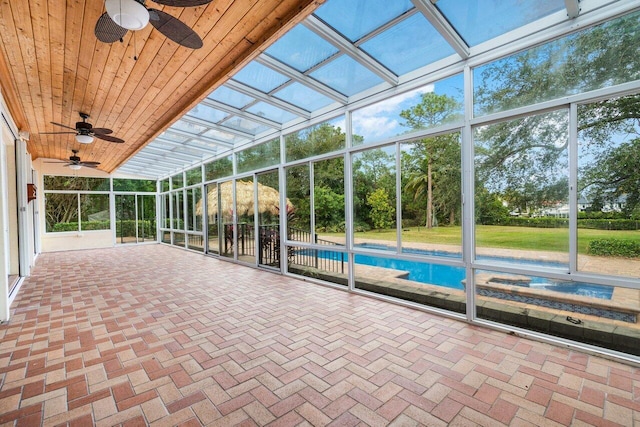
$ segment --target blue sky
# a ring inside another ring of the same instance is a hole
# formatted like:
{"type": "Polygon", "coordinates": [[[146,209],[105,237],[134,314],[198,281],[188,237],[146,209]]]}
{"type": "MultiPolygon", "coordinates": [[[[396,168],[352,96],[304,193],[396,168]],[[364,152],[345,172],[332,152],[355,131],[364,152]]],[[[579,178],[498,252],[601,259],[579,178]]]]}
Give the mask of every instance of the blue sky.
{"type": "Polygon", "coordinates": [[[462,103],[463,76],[460,74],[449,78],[396,96],[355,111],[352,116],[354,134],[363,136],[366,143],[378,141],[405,133],[410,129],[401,124],[405,121],[400,116],[400,112],[418,104],[422,94],[432,92],[450,96],[462,103]]]}

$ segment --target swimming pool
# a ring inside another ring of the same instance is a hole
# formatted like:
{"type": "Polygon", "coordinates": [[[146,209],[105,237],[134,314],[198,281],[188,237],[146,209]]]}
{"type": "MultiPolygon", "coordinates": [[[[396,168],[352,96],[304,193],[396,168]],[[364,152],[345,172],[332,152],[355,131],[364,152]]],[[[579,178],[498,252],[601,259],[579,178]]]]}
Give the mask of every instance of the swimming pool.
{"type": "MultiPolygon", "coordinates": [[[[466,276],[465,268],[451,266],[361,254],[355,254],[355,260],[356,264],[399,270],[408,272],[404,279],[422,283],[437,285],[455,289],[464,289],[462,282],[466,276]]],[[[614,287],[610,286],[588,283],[556,280],[534,276],[528,276],[531,280],[528,287],[553,291],[569,294],[585,296],[609,300],[612,296],[614,287]]],[[[494,256],[479,258],[485,260],[502,261],[549,267],[562,267],[563,263],[525,259],[508,258],[494,256]]],[[[424,255],[432,255],[460,258],[460,254],[441,251],[432,251],[416,249],[411,249],[410,253],[424,255]]],[[[336,259],[336,252],[324,250],[319,250],[316,255],[321,258],[336,259]]],[[[360,248],[379,249],[394,249],[383,245],[365,244],[355,245],[360,248]]]]}

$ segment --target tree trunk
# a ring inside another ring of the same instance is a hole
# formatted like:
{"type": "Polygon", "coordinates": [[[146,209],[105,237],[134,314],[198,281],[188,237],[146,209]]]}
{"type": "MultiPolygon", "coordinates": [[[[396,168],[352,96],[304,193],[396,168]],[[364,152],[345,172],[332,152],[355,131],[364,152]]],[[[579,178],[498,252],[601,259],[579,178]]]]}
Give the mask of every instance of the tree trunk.
{"type": "Polygon", "coordinates": [[[432,176],[432,162],[431,157],[429,157],[427,169],[427,212],[426,225],[427,229],[431,229],[433,226],[433,199],[432,176]]]}
{"type": "Polygon", "coordinates": [[[451,226],[455,225],[455,211],[453,208],[450,210],[449,219],[449,223],[451,226]]]}

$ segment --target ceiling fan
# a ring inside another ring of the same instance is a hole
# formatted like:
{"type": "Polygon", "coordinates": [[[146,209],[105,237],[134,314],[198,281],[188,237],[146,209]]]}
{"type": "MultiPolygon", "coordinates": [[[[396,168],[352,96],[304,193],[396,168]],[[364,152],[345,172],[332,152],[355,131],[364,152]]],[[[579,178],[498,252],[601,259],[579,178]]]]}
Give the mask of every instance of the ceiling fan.
{"type": "MultiPolygon", "coordinates": [[[[150,22],[161,33],[173,41],[185,47],[193,49],[198,49],[202,47],[203,43],[197,33],[184,23],[171,15],[158,9],[148,8],[145,5],[146,0],[105,0],[106,12],[101,15],[96,24],[94,32],[98,40],[105,43],[112,43],[122,39],[128,30],[141,30],[150,22]]],[[[213,0],[153,0],[157,3],[168,6],[183,7],[193,7],[208,4],[213,0]]]]}
{"type": "MultiPolygon", "coordinates": [[[[83,166],[91,168],[97,168],[98,165],[100,165],[100,162],[88,161],[81,161],[81,158],[77,155],[79,151],[77,150],[72,150],[73,155],[69,157],[69,161],[62,161],[67,163],[63,166],[66,166],[73,170],[79,170],[83,166]]],[[[60,161],[55,161],[53,162],[45,162],[48,163],[59,163],[60,161]]]]}
{"type": "Polygon", "coordinates": [[[82,119],[82,122],[76,122],[75,128],[62,124],[54,122],[50,123],[72,130],[73,132],[68,131],[60,132],[41,132],[41,134],[75,134],[75,138],[77,142],[87,144],[92,143],[95,137],[109,142],[120,143],[124,143],[125,141],[119,138],[108,135],[114,132],[110,129],[104,128],[95,128],[85,120],[90,117],[88,114],[80,112],[79,114],[82,119]]]}

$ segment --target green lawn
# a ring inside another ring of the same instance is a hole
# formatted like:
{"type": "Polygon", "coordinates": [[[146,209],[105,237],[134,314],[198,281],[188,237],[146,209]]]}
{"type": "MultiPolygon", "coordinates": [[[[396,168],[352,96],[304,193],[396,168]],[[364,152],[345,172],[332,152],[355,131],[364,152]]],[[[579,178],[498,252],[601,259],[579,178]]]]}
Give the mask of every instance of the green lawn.
{"type": "MultiPolygon", "coordinates": [[[[481,247],[508,248],[517,249],[568,252],[569,242],[569,230],[557,228],[539,228],[504,226],[491,226],[477,225],[476,230],[477,245],[481,247]]],[[[403,242],[422,242],[461,245],[461,227],[437,227],[430,230],[423,227],[412,227],[403,231],[403,242]]],[[[578,229],[578,252],[586,255],[588,245],[591,240],[605,238],[613,238],[630,241],[640,242],[640,231],[615,231],[584,229],[578,229]]],[[[396,230],[377,230],[373,231],[356,233],[354,237],[381,240],[396,241],[396,230]]]]}

